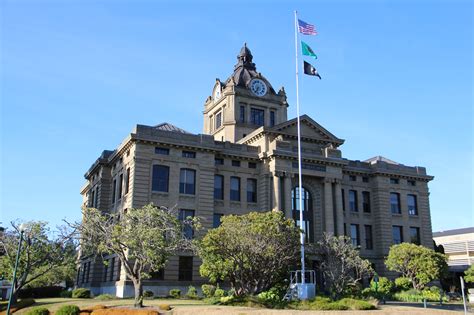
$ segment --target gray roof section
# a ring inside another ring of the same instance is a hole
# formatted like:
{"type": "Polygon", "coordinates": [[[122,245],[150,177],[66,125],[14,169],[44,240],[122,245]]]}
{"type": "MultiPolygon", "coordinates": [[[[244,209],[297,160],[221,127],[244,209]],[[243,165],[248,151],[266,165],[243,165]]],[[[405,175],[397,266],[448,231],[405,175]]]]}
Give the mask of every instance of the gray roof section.
{"type": "Polygon", "coordinates": [[[376,156],[371,158],[370,158],[364,161],[365,162],[372,164],[378,162],[376,161],[381,161],[385,162],[389,164],[398,165],[400,165],[400,163],[394,161],[382,156],[376,156]]]}
{"type": "Polygon", "coordinates": [[[176,126],[166,122],[165,122],[155,126],[153,127],[159,130],[175,132],[186,134],[193,134],[180,128],[176,126]]]}
{"type": "Polygon", "coordinates": [[[455,235],[466,234],[470,233],[474,233],[474,227],[469,227],[465,228],[455,229],[450,230],[435,232],[433,232],[433,237],[438,237],[455,235]]]}

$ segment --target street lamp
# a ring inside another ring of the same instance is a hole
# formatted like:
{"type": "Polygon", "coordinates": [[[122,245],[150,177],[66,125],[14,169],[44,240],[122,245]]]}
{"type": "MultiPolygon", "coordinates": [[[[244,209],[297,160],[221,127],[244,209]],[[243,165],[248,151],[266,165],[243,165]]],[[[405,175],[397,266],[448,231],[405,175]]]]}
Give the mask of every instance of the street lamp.
{"type": "Polygon", "coordinates": [[[21,251],[21,247],[23,239],[23,235],[25,231],[26,227],[26,225],[22,223],[19,227],[20,236],[16,258],[16,259],[11,287],[10,295],[8,304],[6,312],[7,315],[10,315],[10,310],[12,302],[13,296],[14,288],[16,281],[16,274],[18,266],[20,253],[21,251]]]}

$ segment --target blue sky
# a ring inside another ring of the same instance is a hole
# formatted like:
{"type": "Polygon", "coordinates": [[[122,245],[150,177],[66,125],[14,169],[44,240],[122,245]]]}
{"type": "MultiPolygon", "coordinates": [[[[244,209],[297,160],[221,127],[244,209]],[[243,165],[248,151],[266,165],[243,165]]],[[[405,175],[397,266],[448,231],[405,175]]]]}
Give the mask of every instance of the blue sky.
{"type": "Polygon", "coordinates": [[[268,78],[275,88],[285,87],[290,105],[289,117],[295,117],[294,44],[293,11],[297,9],[302,19],[316,25],[320,35],[304,39],[319,56],[314,63],[323,80],[306,77],[300,83],[302,113],[309,115],[337,136],[347,141],[342,147],[344,157],[363,160],[379,154],[404,164],[425,166],[434,179],[430,184],[430,197],[433,231],[473,226],[473,6],[471,1],[206,1],[199,2],[167,1],[4,1],[0,3],[1,53],[0,57],[1,147],[0,221],[42,219],[58,225],[63,218],[75,220],[80,218],[80,188],[84,182],[83,175],[103,149],[114,149],[137,123],[151,125],[166,121],[192,132],[201,133],[203,105],[217,77],[224,80],[230,75],[243,42],[247,42],[259,71],[268,78]]]}

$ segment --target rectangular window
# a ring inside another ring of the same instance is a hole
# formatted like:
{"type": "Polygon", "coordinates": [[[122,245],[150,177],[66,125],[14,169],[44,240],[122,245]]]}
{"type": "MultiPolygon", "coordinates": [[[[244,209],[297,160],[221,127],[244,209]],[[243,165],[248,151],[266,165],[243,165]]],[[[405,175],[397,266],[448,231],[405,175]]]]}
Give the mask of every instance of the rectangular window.
{"type": "Polygon", "coordinates": [[[196,174],[195,170],[187,169],[181,169],[180,172],[180,181],[179,192],[182,194],[187,194],[194,195],[195,193],[195,178],[196,174]]]}
{"type": "Polygon", "coordinates": [[[218,213],[214,213],[213,218],[213,228],[215,228],[219,227],[221,223],[221,219],[223,215],[223,214],[218,213]]]}
{"type": "Polygon", "coordinates": [[[270,111],[270,125],[272,128],[275,124],[275,113],[274,111],[270,111]]]}
{"type": "Polygon", "coordinates": [[[416,181],[414,180],[407,180],[407,184],[410,186],[416,186],[416,181]]]}
{"type": "Polygon", "coordinates": [[[417,201],[417,197],[416,195],[408,194],[407,197],[407,202],[408,214],[411,215],[418,215],[417,201]]]}
{"type": "Polygon", "coordinates": [[[123,174],[120,174],[119,178],[118,189],[118,200],[120,200],[122,196],[123,180],[123,174]]]}
{"type": "Polygon", "coordinates": [[[215,175],[214,178],[214,199],[221,200],[225,199],[224,198],[224,176],[220,175],[215,175]]]}
{"type": "Polygon", "coordinates": [[[169,155],[169,151],[170,152],[168,148],[156,147],[155,148],[155,154],[165,155],[169,155]]]}
{"type": "Polygon", "coordinates": [[[350,175],[349,178],[350,181],[357,181],[357,176],[353,175],[350,175]]]}
{"type": "Polygon", "coordinates": [[[150,272],[150,279],[153,280],[164,280],[164,268],[158,269],[160,270],[150,272]]]}
{"type": "Polygon", "coordinates": [[[180,209],[179,212],[179,220],[184,223],[183,230],[184,237],[187,239],[192,239],[194,234],[193,228],[189,221],[193,218],[194,218],[194,210],[180,209]]]}
{"type": "Polygon", "coordinates": [[[401,214],[400,201],[400,194],[398,193],[392,193],[394,192],[390,193],[390,198],[391,210],[392,214],[401,214]]]}
{"type": "Polygon", "coordinates": [[[369,181],[369,177],[364,176],[363,178],[362,176],[362,180],[364,183],[368,183],[369,181]]]}
{"type": "Polygon", "coordinates": [[[245,123],[245,107],[246,106],[242,105],[240,107],[240,122],[245,123]]]}
{"type": "Polygon", "coordinates": [[[222,123],[222,113],[220,112],[216,114],[215,125],[215,129],[217,129],[221,127],[222,123]]]}
{"type": "Polygon", "coordinates": [[[110,261],[110,276],[109,280],[112,281],[114,280],[115,266],[115,257],[112,257],[110,261]]]}
{"type": "Polygon", "coordinates": [[[251,123],[256,125],[263,126],[265,121],[264,118],[264,110],[257,109],[253,108],[251,108],[251,123]]]}
{"type": "Polygon", "coordinates": [[[112,203],[115,203],[116,199],[116,195],[117,181],[116,179],[113,180],[112,195],[112,203]]]}
{"type": "Polygon", "coordinates": [[[241,163],[240,161],[236,160],[232,160],[232,166],[236,167],[240,167],[241,163]]]}
{"type": "Polygon", "coordinates": [[[182,151],[182,157],[189,158],[196,158],[196,152],[190,151],[182,151]]]}
{"type": "Polygon", "coordinates": [[[247,202],[257,202],[257,180],[255,179],[247,179],[247,202]]]}
{"type": "Polygon", "coordinates": [[[98,206],[99,189],[99,188],[98,186],[95,190],[94,203],[94,207],[97,208],[98,206]]]}
{"type": "Polygon", "coordinates": [[[342,199],[342,203],[343,211],[347,210],[346,209],[345,202],[345,190],[343,189],[341,189],[342,199]]]}
{"type": "Polygon", "coordinates": [[[235,201],[240,201],[240,178],[238,177],[231,177],[230,180],[230,200],[235,201]]]}
{"type": "Polygon", "coordinates": [[[360,242],[359,225],[357,224],[351,224],[351,241],[353,246],[355,247],[360,246],[360,242]]]}
{"type": "Polygon", "coordinates": [[[215,165],[224,165],[224,159],[220,158],[215,158],[215,165]]]}
{"type": "Polygon", "coordinates": [[[372,226],[370,225],[366,225],[364,226],[365,230],[365,241],[366,249],[371,250],[373,249],[373,243],[372,230],[372,226]]]}
{"type": "Polygon", "coordinates": [[[420,228],[418,227],[410,227],[410,242],[414,244],[419,245],[421,244],[420,239],[420,228]]]}
{"type": "Polygon", "coordinates": [[[92,188],[89,200],[89,207],[94,207],[95,194],[95,190],[93,189],[92,188]]]}
{"type": "Polygon", "coordinates": [[[169,168],[168,166],[158,165],[153,165],[152,182],[152,191],[168,192],[169,187],[169,168]]]}
{"type": "Polygon", "coordinates": [[[128,194],[129,190],[130,178],[130,168],[127,168],[126,173],[126,181],[125,190],[125,194],[128,194]]]}
{"type": "Polygon", "coordinates": [[[248,167],[254,169],[256,169],[257,168],[257,164],[254,162],[248,162],[248,167]]]}
{"type": "Polygon", "coordinates": [[[357,195],[357,191],[353,190],[349,190],[349,205],[350,211],[357,212],[358,212],[358,204],[357,195]]]}
{"type": "Polygon", "coordinates": [[[180,256],[179,259],[179,264],[178,277],[179,281],[192,281],[193,265],[193,257],[191,256],[180,256]]]}
{"type": "Polygon", "coordinates": [[[105,264],[104,262],[103,277],[103,281],[108,281],[108,262],[106,262],[105,264]]]}
{"type": "Polygon", "coordinates": [[[390,178],[390,184],[399,184],[399,179],[397,178],[390,178]]]}
{"type": "Polygon", "coordinates": [[[402,226],[392,226],[393,244],[399,244],[403,242],[403,230],[402,226]]]}
{"type": "Polygon", "coordinates": [[[362,193],[362,198],[363,212],[368,213],[372,212],[371,211],[370,200],[370,192],[365,191],[363,192],[362,193]]]}

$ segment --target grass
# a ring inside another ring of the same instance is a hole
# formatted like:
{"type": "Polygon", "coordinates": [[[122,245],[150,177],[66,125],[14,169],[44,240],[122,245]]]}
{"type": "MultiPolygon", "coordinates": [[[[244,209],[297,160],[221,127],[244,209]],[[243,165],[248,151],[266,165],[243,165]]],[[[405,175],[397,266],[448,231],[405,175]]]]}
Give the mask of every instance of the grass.
{"type": "MultiPolygon", "coordinates": [[[[134,299],[119,299],[103,301],[92,299],[59,298],[44,298],[42,299],[36,299],[36,303],[32,306],[23,309],[15,313],[19,315],[24,314],[28,311],[35,307],[41,306],[48,308],[52,312],[54,312],[62,306],[65,305],[76,305],[81,308],[93,306],[99,304],[103,304],[109,306],[133,306],[134,302],[134,299]]],[[[199,300],[177,299],[172,299],[161,298],[157,299],[149,300],[144,300],[144,306],[157,306],[160,304],[168,304],[172,307],[177,306],[183,307],[201,305],[206,305],[205,303],[199,300]]]]}

